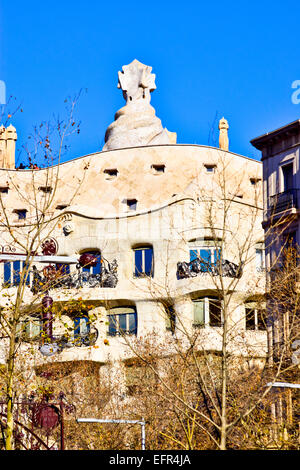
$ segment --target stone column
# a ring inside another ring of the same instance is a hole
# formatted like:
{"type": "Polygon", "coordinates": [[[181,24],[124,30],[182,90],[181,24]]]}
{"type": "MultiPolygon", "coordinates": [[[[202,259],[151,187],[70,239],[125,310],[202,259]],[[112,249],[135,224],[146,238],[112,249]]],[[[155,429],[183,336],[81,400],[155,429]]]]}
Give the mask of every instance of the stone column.
{"type": "Polygon", "coordinates": [[[4,126],[1,126],[0,129],[0,168],[4,168],[4,163],[6,156],[6,130],[4,126]]]}

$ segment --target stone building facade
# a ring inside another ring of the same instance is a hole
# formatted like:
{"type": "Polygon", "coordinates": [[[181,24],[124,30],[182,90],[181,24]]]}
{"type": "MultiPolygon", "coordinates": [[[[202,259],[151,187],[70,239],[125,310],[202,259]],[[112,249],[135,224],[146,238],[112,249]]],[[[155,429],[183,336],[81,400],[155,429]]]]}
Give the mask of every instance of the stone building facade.
{"type": "MultiPolygon", "coordinates": [[[[199,332],[201,347],[211,351],[220,351],[222,346],[222,291],[230,294],[229,322],[232,333],[231,349],[238,356],[263,359],[266,355],[267,340],[263,322],[262,303],[265,287],[264,260],[264,235],[262,227],[262,166],[260,162],[228,151],[228,122],[223,118],[220,122],[220,148],[176,143],[177,135],[163,128],[150,103],[150,94],[155,88],[155,78],[150,68],[135,60],[119,72],[119,81],[126,103],[107,130],[104,150],[45,169],[14,169],[2,152],[0,175],[1,198],[9,223],[22,245],[16,246],[8,229],[1,231],[1,304],[4,309],[8,294],[13,298],[21,275],[25,253],[23,247],[29,246],[31,228],[36,224],[37,206],[42,207],[44,201],[51,197],[51,205],[46,215],[47,226],[42,226],[40,239],[51,238],[56,248],[49,255],[39,245],[33,256],[25,289],[24,303],[29,306],[42,291],[47,273],[51,269],[61,274],[46,292],[54,304],[62,307],[70,302],[84,302],[88,307],[86,315],[67,314],[51,319],[53,340],[50,347],[35,341],[35,366],[60,362],[92,361],[104,367],[108,364],[123,365],[134,354],[127,341],[135,344],[147,337],[156,338],[160,344],[168,343],[170,352],[175,338],[184,338],[184,331],[199,332]],[[67,324],[68,338],[63,332],[67,324]]],[[[25,328],[27,341],[39,338],[43,328],[41,296],[34,309],[28,308],[25,328]]]]}

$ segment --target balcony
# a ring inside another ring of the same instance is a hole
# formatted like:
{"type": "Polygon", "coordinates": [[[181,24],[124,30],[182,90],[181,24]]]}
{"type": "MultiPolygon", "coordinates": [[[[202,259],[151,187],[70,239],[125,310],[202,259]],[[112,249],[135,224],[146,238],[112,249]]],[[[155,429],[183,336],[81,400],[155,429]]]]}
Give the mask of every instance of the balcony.
{"type": "Polygon", "coordinates": [[[273,196],[270,196],[269,201],[269,205],[267,212],[267,218],[275,216],[284,212],[289,211],[289,213],[291,209],[298,209],[299,205],[299,189],[290,189],[283,192],[277,194],[273,196]]]}
{"type": "Polygon", "coordinates": [[[77,272],[64,274],[62,270],[57,270],[55,266],[49,266],[40,271],[34,265],[32,271],[33,275],[31,291],[35,294],[39,292],[57,288],[74,289],[78,289],[84,287],[95,288],[99,287],[104,288],[115,288],[118,282],[117,269],[118,265],[116,260],[114,260],[110,263],[106,262],[103,259],[101,272],[98,274],[82,271],[77,264],[77,272]]]}

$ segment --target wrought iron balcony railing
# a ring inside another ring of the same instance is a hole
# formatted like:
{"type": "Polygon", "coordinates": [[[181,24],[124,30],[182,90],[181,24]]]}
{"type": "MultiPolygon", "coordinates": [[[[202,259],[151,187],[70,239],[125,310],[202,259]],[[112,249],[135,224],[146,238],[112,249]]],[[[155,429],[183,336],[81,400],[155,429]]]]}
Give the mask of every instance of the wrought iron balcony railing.
{"type": "Polygon", "coordinates": [[[60,352],[64,349],[74,347],[86,347],[91,346],[95,344],[98,337],[98,329],[91,324],[88,332],[84,333],[80,332],[80,333],[73,332],[75,333],[71,334],[68,333],[59,335],[53,335],[45,341],[42,330],[34,335],[27,333],[25,329],[19,334],[18,339],[21,341],[31,343],[42,343],[45,350],[49,349],[49,351],[55,349],[55,352],[60,352]]]}
{"type": "Polygon", "coordinates": [[[269,203],[268,216],[272,216],[290,209],[299,207],[298,197],[299,193],[299,189],[289,189],[289,190],[279,193],[269,198],[269,203]]]}
{"type": "Polygon", "coordinates": [[[56,270],[54,266],[52,274],[46,273],[43,271],[38,271],[35,265],[33,267],[33,276],[31,289],[33,293],[44,291],[51,289],[57,288],[76,289],[84,287],[94,288],[97,287],[102,287],[115,288],[118,282],[117,269],[118,265],[116,260],[114,260],[110,263],[102,263],[102,268],[99,274],[90,273],[90,272],[81,271],[80,266],[77,266],[77,272],[66,274],[56,270]]]}
{"type": "Polygon", "coordinates": [[[216,263],[209,263],[197,258],[189,262],[177,262],[177,277],[178,279],[194,277],[198,275],[206,275],[227,277],[236,278],[241,278],[243,271],[243,262],[239,265],[224,259],[216,263]]]}

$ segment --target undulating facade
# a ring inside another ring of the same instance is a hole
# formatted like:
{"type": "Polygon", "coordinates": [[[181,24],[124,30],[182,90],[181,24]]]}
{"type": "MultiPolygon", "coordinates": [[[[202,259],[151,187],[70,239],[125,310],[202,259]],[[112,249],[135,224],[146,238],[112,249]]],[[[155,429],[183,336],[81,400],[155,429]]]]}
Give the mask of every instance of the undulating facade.
{"type": "MultiPolygon", "coordinates": [[[[264,245],[261,162],[228,151],[228,123],[224,118],[220,122],[220,148],[176,143],[176,134],[163,128],[150,103],[150,94],[155,88],[155,77],[150,68],[135,60],[119,72],[119,85],[127,103],[116,113],[115,121],[107,128],[103,150],[45,169],[14,169],[15,128],[2,129],[0,183],[3,224],[1,235],[1,307],[5,309],[8,299],[13,300],[21,277],[27,250],[32,251],[24,295],[24,317],[20,334],[23,340],[22,348],[34,347],[31,374],[40,366],[63,362],[92,361],[105,373],[107,364],[122,371],[134,353],[129,343],[136,344],[149,336],[160,344],[168,344],[168,353],[172,353],[172,342],[196,331],[199,337],[199,347],[211,351],[221,351],[224,293],[231,296],[227,311],[231,334],[230,350],[238,356],[264,359],[267,351],[267,340],[263,314],[265,285],[264,245]],[[36,230],[37,218],[40,222],[39,240],[50,239],[53,249],[43,249],[42,244],[30,246],[31,235],[36,230]],[[54,307],[52,316],[43,317],[43,298],[46,306],[54,307]],[[77,314],[75,305],[84,302],[84,309],[77,314]],[[73,306],[72,312],[66,308],[71,302],[73,306]],[[48,208],[42,219],[43,207],[48,208]],[[55,314],[55,307],[59,308],[60,314],[55,314]]],[[[2,363],[5,359],[5,346],[0,355],[2,363]]]]}

